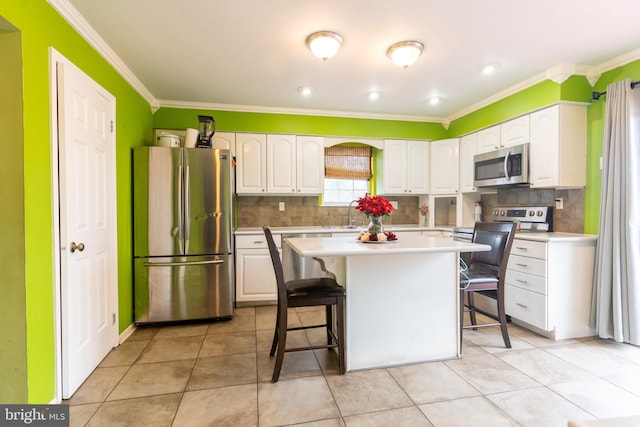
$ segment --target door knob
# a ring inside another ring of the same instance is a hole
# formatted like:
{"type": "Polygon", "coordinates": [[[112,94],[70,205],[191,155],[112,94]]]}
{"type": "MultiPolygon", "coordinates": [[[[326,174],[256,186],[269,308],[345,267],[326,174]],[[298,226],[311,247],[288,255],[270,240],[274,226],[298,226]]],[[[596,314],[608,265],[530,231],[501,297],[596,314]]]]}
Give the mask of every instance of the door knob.
{"type": "Polygon", "coordinates": [[[77,250],[81,252],[85,249],[85,247],[84,243],[80,243],[76,245],[76,243],[75,242],[71,242],[70,249],[71,253],[73,253],[77,250]]]}

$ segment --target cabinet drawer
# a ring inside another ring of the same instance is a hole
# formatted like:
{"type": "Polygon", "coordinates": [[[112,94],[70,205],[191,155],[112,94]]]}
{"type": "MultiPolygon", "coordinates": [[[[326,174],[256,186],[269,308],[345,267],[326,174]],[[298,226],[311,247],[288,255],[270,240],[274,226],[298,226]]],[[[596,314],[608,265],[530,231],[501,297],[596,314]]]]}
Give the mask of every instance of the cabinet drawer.
{"type": "Polygon", "coordinates": [[[547,294],[546,287],[546,279],[545,277],[507,269],[505,282],[509,285],[546,295],[547,294]]]}
{"type": "Polygon", "coordinates": [[[547,325],[547,297],[536,293],[512,286],[506,284],[505,289],[505,311],[507,315],[520,320],[544,330],[548,330],[547,325]]]}
{"type": "MultiPolygon", "coordinates": [[[[257,234],[253,235],[239,235],[235,236],[236,249],[241,249],[245,248],[247,249],[260,248],[268,248],[266,238],[264,234],[257,234]]],[[[281,235],[277,234],[274,234],[273,237],[277,247],[281,247],[281,235]]]]}
{"type": "Polygon", "coordinates": [[[508,269],[512,270],[536,275],[546,277],[546,260],[515,255],[512,254],[509,258],[508,265],[508,269]]]}
{"type": "Polygon", "coordinates": [[[519,255],[536,258],[543,259],[547,259],[547,244],[543,242],[538,242],[525,240],[515,239],[514,240],[511,251],[511,255],[519,255]]]}

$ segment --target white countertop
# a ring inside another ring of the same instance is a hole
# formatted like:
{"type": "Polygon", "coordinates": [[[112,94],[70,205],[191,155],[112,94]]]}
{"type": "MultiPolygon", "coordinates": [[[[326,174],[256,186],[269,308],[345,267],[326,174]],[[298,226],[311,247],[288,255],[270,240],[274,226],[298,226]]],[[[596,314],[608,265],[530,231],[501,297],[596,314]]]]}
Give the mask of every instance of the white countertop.
{"type": "Polygon", "coordinates": [[[491,249],[486,245],[455,241],[449,238],[420,236],[409,235],[400,237],[396,242],[371,243],[358,241],[354,235],[348,236],[338,236],[331,238],[324,238],[320,237],[304,238],[297,237],[284,239],[300,256],[315,257],[347,256],[362,255],[378,255],[387,254],[391,255],[402,254],[433,253],[442,252],[465,252],[486,251],[491,249]]]}
{"type": "Polygon", "coordinates": [[[598,235],[586,234],[580,234],[557,232],[516,232],[515,239],[545,242],[591,242],[596,243],[598,235]]]}
{"type": "MultiPolygon", "coordinates": [[[[338,226],[296,226],[292,227],[271,227],[272,234],[293,234],[316,233],[347,234],[352,234],[355,236],[363,227],[349,228],[338,226]]],[[[452,232],[452,228],[435,227],[433,228],[410,224],[395,225],[391,224],[387,225],[385,223],[384,227],[385,231],[401,232],[406,231],[447,231],[452,232]]],[[[235,235],[242,235],[263,234],[262,227],[242,227],[235,230],[235,235]]]]}

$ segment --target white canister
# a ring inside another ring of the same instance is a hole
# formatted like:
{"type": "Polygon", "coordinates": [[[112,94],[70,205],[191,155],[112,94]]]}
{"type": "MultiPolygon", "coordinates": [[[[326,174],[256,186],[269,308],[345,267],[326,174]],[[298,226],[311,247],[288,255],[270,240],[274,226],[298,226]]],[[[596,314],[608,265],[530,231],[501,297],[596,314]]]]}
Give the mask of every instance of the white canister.
{"type": "Polygon", "coordinates": [[[199,134],[198,130],[191,128],[186,128],[186,133],[184,145],[187,148],[194,148],[198,145],[197,144],[199,134]]]}
{"type": "Polygon", "coordinates": [[[158,137],[158,141],[157,146],[176,148],[180,147],[180,137],[176,135],[167,133],[163,133],[158,137]]]}

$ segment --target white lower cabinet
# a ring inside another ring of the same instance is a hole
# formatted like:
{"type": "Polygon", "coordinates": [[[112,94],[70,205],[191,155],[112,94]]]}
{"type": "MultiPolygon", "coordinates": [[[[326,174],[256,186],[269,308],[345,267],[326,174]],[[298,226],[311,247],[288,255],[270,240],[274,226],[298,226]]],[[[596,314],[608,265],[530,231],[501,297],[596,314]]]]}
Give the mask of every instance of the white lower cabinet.
{"type": "Polygon", "coordinates": [[[550,241],[546,242],[534,241],[516,238],[513,243],[505,280],[505,312],[517,323],[557,340],[593,335],[594,331],[590,327],[591,292],[595,251],[595,239],[550,241]]]}
{"type": "MultiPolygon", "coordinates": [[[[253,235],[238,235],[235,240],[236,244],[236,261],[235,265],[236,273],[236,303],[267,302],[277,301],[277,286],[272,263],[265,236],[262,233],[253,235]]],[[[273,234],[274,240],[279,249],[281,246],[281,236],[273,234]]]]}

